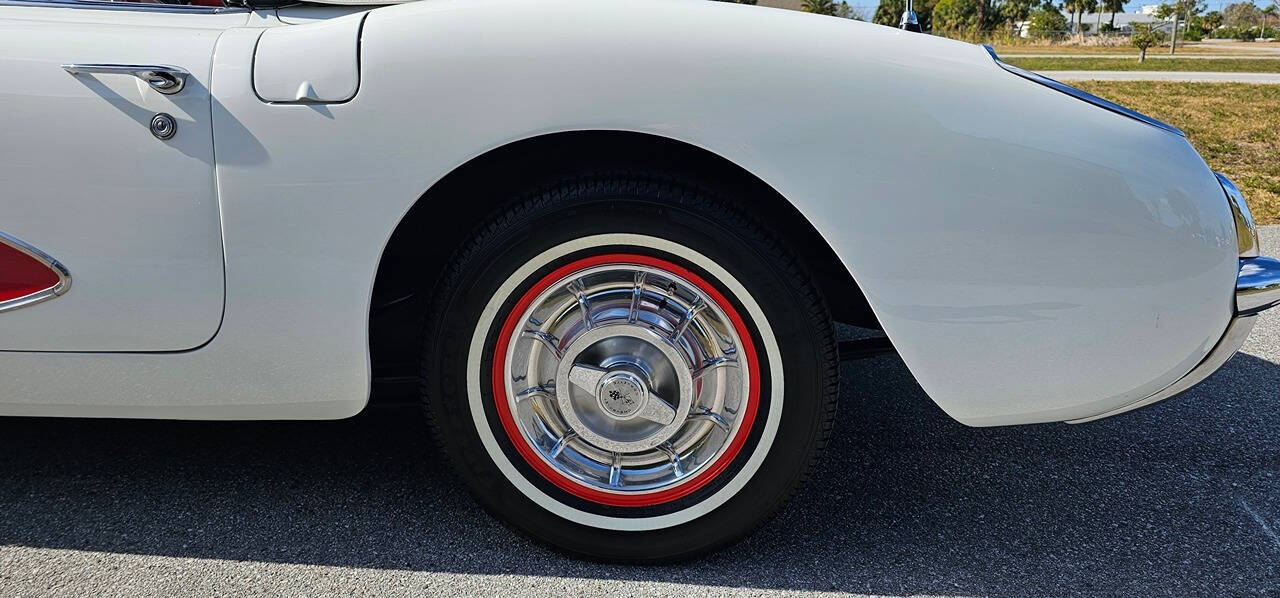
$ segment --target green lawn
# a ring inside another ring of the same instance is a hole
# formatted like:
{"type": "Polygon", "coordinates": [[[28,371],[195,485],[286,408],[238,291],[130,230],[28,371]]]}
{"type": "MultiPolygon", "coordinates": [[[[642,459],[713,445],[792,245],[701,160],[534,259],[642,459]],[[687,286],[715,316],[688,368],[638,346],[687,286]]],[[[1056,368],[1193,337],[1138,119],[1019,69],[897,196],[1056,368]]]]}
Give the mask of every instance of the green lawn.
{"type": "MultiPolygon", "coordinates": [[[[1139,50],[1127,44],[1107,45],[1079,45],[1071,43],[1056,43],[1034,42],[1014,44],[993,44],[1000,56],[1020,54],[1068,54],[1088,56],[1094,54],[1131,54],[1136,58],[1139,50]]],[[[1227,40],[1213,40],[1211,44],[1190,43],[1185,45],[1180,42],[1177,55],[1207,55],[1222,56],[1260,54],[1270,49],[1280,48],[1280,42],[1260,42],[1238,43],[1227,40]]],[[[1148,50],[1148,57],[1157,56],[1167,56],[1169,50],[1167,45],[1153,47],[1148,50]]]]}
{"type": "Polygon", "coordinates": [[[1280,73],[1280,58],[1216,58],[1208,59],[1184,58],[1150,59],[1140,63],[1136,55],[1132,58],[1078,57],[1048,58],[1020,57],[1014,55],[1002,56],[1003,60],[1011,64],[1034,71],[1078,71],[1082,70],[1129,71],[1179,71],[1280,73]]]}
{"type": "Polygon", "coordinates": [[[1213,169],[1223,172],[1237,184],[1247,199],[1257,222],[1261,224],[1280,224],[1280,85],[1261,85],[1225,83],[1129,82],[1089,81],[1072,85],[1172,124],[1186,132],[1189,140],[1213,169]]]}

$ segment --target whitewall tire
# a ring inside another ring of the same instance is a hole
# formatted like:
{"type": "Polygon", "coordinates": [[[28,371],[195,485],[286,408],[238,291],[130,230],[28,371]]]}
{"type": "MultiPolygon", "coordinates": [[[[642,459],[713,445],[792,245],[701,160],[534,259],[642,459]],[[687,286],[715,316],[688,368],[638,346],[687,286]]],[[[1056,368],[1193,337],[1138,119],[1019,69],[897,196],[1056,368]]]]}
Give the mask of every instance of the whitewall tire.
{"type": "Polygon", "coordinates": [[[438,292],[424,335],[424,400],[439,440],[479,503],[512,526],[563,549],[596,558],[649,561],[689,557],[734,541],[758,526],[788,499],[813,465],[833,420],[836,382],[834,344],[825,304],[785,248],[766,230],[703,188],[629,174],[568,181],[530,192],[488,223],[460,253],[438,292]]]}

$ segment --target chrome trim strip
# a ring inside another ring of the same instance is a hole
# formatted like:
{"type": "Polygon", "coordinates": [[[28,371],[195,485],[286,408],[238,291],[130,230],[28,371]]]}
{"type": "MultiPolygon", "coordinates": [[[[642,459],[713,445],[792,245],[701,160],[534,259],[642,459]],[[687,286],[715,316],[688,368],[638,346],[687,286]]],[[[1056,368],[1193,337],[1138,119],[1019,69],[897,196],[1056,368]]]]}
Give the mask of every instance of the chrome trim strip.
{"type": "Polygon", "coordinates": [[[1185,133],[1178,128],[1115,103],[1031,71],[1006,63],[1000,59],[992,47],[988,45],[983,45],[998,66],[1011,73],[1110,111],[1176,134],[1185,137],[1185,133]]]}
{"type": "Polygon", "coordinates": [[[18,6],[64,8],[102,9],[107,10],[126,10],[146,12],[200,14],[214,14],[236,12],[249,12],[247,8],[237,7],[217,7],[113,1],[109,0],[0,0],[0,6],[18,6]]]}
{"type": "Polygon", "coordinates": [[[52,269],[59,277],[58,283],[48,289],[22,297],[0,302],[0,313],[17,309],[38,303],[64,295],[69,291],[72,285],[72,277],[68,269],[57,260],[35,247],[1,231],[0,232],[0,243],[10,247],[41,262],[52,269]]]}
{"type": "Polygon", "coordinates": [[[1260,256],[1260,245],[1254,221],[1249,207],[1243,195],[1232,181],[1220,172],[1214,172],[1226,195],[1234,218],[1238,241],[1239,256],[1243,258],[1255,258],[1260,256]]]}

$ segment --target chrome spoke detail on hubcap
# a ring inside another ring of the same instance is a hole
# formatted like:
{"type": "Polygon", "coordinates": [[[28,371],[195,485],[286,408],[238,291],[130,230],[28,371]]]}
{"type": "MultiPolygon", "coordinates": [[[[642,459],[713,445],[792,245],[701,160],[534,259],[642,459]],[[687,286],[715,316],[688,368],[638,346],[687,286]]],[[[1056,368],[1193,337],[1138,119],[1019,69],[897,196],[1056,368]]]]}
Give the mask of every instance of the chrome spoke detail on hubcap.
{"type": "Polygon", "coordinates": [[[524,440],[560,477],[604,493],[638,495],[667,490],[693,479],[724,454],[744,426],[743,411],[750,395],[751,364],[739,362],[743,339],[730,314],[733,307],[719,304],[704,283],[696,284],[666,268],[623,262],[588,266],[542,286],[518,320],[524,324],[501,358],[510,410],[524,440]]]}
{"type": "Polygon", "coordinates": [[[669,443],[664,443],[657,448],[667,455],[673,470],[678,475],[683,475],[683,471],[679,455],[669,443]]]}
{"type": "Polygon", "coordinates": [[[691,415],[689,419],[710,421],[717,426],[727,431],[731,428],[727,421],[719,414],[705,410],[701,410],[691,415]]]}
{"type": "Polygon", "coordinates": [[[532,396],[550,397],[554,396],[554,389],[542,386],[533,386],[523,390],[516,394],[517,400],[522,400],[532,396]]]}
{"type": "Polygon", "coordinates": [[[634,324],[637,320],[638,310],[643,293],[644,284],[648,273],[644,271],[638,271],[635,273],[633,293],[627,320],[629,324],[634,324]]]}
{"type": "Polygon", "coordinates": [[[558,358],[562,357],[562,351],[559,345],[559,340],[555,337],[545,332],[537,330],[526,330],[522,332],[522,336],[535,339],[541,343],[558,358]]]}
{"type": "Polygon", "coordinates": [[[730,357],[716,357],[705,362],[699,367],[693,371],[693,379],[698,379],[718,368],[729,367],[737,367],[737,362],[736,358],[730,357]]]}
{"type": "Polygon", "coordinates": [[[589,305],[587,301],[585,285],[581,278],[570,283],[569,287],[575,295],[582,313],[583,320],[586,328],[590,329],[594,325],[589,305]]]}
{"type": "Polygon", "coordinates": [[[554,444],[549,453],[550,457],[554,458],[560,455],[560,454],[570,441],[577,437],[573,431],[567,431],[564,435],[557,439],[556,443],[554,444]]]}

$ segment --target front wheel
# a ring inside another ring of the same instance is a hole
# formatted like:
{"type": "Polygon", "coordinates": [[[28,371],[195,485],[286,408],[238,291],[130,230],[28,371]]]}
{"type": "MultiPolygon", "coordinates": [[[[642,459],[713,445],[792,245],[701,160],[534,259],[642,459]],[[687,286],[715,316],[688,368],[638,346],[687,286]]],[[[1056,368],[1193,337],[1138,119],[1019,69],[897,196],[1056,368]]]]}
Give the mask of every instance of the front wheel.
{"type": "Polygon", "coordinates": [[[837,378],[834,342],[827,308],[801,267],[770,231],[734,209],[715,193],[672,181],[629,175],[575,179],[535,191],[487,224],[462,252],[438,292],[424,345],[427,409],[441,443],[479,503],[507,523],[562,549],[596,558],[650,561],[687,558],[732,542],[759,526],[788,499],[810,471],[832,425],[837,378]]]}

